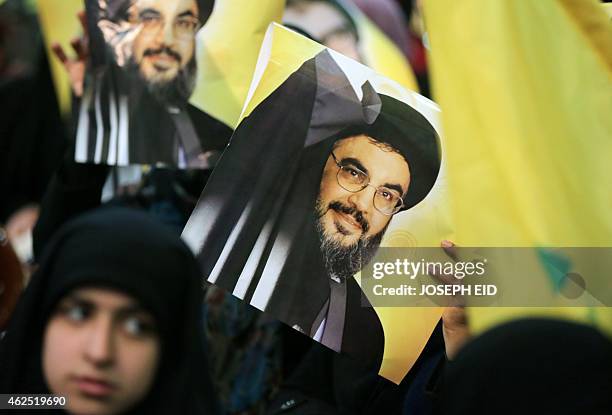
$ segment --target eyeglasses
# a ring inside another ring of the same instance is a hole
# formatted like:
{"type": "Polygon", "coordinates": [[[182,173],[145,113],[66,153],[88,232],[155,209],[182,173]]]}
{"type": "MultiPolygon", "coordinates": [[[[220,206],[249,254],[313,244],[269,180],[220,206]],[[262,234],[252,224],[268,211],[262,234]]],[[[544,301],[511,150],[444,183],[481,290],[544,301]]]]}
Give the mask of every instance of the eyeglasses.
{"type": "Polygon", "coordinates": [[[360,192],[369,186],[374,188],[375,192],[373,198],[373,205],[379,212],[387,216],[391,216],[398,212],[404,205],[401,195],[397,191],[384,186],[375,187],[369,183],[371,178],[364,172],[355,166],[349,165],[344,165],[339,162],[332,150],[331,154],[335,163],[339,167],[336,177],[338,184],[344,189],[352,193],[360,192]]]}
{"type": "MultiPolygon", "coordinates": [[[[198,19],[190,16],[183,16],[177,18],[174,22],[174,34],[177,38],[192,39],[195,35],[200,26],[198,19]]],[[[138,16],[138,20],[143,26],[143,30],[155,32],[159,31],[164,26],[164,18],[160,13],[149,11],[145,11],[138,16]]]]}

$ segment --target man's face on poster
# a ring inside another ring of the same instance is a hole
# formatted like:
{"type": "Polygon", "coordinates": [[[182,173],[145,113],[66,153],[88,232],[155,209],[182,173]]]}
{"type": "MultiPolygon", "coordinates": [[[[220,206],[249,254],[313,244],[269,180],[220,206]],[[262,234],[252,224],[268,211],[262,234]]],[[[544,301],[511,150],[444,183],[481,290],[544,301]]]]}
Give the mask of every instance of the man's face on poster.
{"type": "Polygon", "coordinates": [[[156,84],[164,84],[173,81],[187,65],[193,61],[195,49],[195,37],[199,24],[198,18],[199,14],[198,6],[195,0],[178,0],[174,1],[162,0],[135,0],[130,11],[130,20],[138,22],[139,26],[133,42],[133,59],[138,66],[141,77],[149,83],[156,84]]]}
{"type": "Polygon", "coordinates": [[[410,181],[410,172],[408,164],[404,157],[388,145],[364,135],[359,135],[338,141],[327,160],[323,172],[316,206],[317,226],[324,256],[329,269],[334,273],[347,277],[357,272],[374,254],[394,213],[401,204],[401,198],[406,194],[410,181]],[[354,187],[351,183],[360,183],[354,187]]]}

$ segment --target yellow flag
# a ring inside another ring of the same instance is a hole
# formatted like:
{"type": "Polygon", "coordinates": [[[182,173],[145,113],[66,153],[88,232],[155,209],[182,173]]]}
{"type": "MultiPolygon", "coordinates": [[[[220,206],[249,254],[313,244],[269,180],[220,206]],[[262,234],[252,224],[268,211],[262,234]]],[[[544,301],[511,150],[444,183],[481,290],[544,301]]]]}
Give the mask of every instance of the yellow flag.
{"type": "Polygon", "coordinates": [[[190,100],[191,104],[234,128],[237,124],[251,81],[262,42],[269,24],[273,22],[281,22],[285,0],[262,0],[254,1],[232,0],[216,0],[213,13],[207,23],[198,35],[199,50],[198,57],[198,80],[196,88],[190,100]]]}
{"type": "MultiPolygon", "coordinates": [[[[447,141],[448,175],[457,243],[466,246],[586,247],[612,247],[612,177],[609,158],[612,151],[612,27],[601,5],[596,0],[529,0],[523,1],[425,0],[425,15],[431,50],[434,96],[442,109],[442,119],[447,141]]],[[[534,314],[551,314],[593,323],[612,331],[611,308],[536,308],[470,309],[471,326],[478,331],[510,318],[534,314]]],[[[596,275],[586,283],[586,289],[609,289],[609,276],[596,275]]],[[[545,284],[546,272],[541,270],[532,277],[533,285],[545,284]]]]}

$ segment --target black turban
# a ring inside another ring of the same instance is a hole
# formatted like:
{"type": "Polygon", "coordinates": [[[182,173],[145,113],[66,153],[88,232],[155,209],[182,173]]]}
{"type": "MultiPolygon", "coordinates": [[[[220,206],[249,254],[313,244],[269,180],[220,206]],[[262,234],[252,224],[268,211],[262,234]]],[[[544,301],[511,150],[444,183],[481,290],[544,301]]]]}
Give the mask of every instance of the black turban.
{"type": "MultiPolygon", "coordinates": [[[[128,16],[128,10],[131,5],[135,3],[136,0],[88,0],[94,2],[101,11],[100,17],[113,21],[127,20],[128,16]]],[[[201,26],[205,24],[212,12],[214,5],[214,0],[195,0],[198,6],[199,14],[198,19],[201,26]]],[[[175,0],[164,0],[167,2],[172,2],[175,0]]]]}

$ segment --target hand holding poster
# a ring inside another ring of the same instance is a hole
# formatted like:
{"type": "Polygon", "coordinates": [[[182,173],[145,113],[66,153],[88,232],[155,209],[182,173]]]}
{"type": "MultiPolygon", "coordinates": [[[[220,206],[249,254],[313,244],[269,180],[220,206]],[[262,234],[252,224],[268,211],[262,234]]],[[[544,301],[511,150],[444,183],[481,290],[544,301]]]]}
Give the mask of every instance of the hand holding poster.
{"type": "Polygon", "coordinates": [[[274,25],[269,29],[242,118],[183,233],[183,237],[197,254],[207,279],[333,349],[344,352],[380,370],[382,375],[399,382],[419,355],[440,316],[439,308],[386,311],[362,305],[368,302],[354,277],[375,253],[390,227],[403,229],[406,223],[420,223],[426,229],[411,238],[419,244],[437,245],[449,233],[440,204],[444,190],[440,183],[441,152],[437,128],[438,109],[432,102],[344,56],[329,50],[280,26],[274,25]],[[416,206],[426,206],[426,197],[432,203],[427,210],[417,209],[419,216],[400,213],[416,206]]]}

